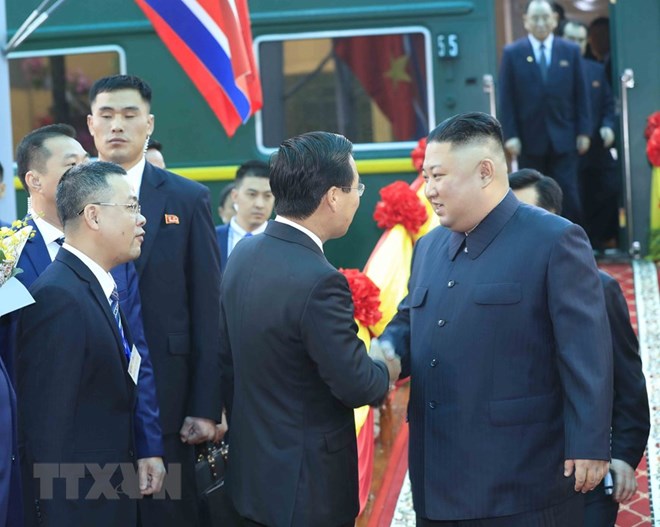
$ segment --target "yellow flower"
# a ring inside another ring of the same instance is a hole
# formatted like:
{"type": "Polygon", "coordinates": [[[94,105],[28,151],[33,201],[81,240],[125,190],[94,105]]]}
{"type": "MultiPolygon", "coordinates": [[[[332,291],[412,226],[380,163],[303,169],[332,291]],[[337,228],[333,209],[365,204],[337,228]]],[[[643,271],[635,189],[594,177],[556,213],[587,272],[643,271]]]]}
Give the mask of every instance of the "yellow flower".
{"type": "Polygon", "coordinates": [[[0,228],[0,286],[13,276],[21,271],[15,267],[20,256],[20,254],[28,238],[31,237],[33,228],[28,225],[26,221],[17,220],[12,223],[11,228],[4,227],[0,228]]]}

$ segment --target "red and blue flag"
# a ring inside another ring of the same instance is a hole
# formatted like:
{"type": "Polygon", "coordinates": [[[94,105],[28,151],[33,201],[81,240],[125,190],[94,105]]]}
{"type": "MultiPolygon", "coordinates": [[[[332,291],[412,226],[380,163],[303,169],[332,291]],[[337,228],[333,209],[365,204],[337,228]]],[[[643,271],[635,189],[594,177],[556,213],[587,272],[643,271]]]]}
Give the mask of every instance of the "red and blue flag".
{"type": "Polygon", "coordinates": [[[248,120],[250,116],[261,108],[263,101],[260,83],[252,46],[252,38],[247,0],[135,0],[145,13],[159,36],[200,92],[224,127],[229,136],[233,136],[237,128],[248,120]]]}

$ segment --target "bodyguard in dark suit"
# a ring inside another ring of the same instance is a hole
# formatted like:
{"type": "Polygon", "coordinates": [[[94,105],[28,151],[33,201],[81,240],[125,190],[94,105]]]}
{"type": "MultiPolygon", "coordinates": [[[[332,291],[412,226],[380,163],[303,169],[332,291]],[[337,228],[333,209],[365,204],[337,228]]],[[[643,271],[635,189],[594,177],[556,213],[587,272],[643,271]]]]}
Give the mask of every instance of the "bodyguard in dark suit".
{"type": "Polygon", "coordinates": [[[274,201],[269,182],[269,169],[267,164],[258,160],[244,162],[237,170],[231,197],[237,214],[231,218],[230,222],[216,227],[216,236],[220,252],[221,272],[226,266],[227,259],[238,242],[244,238],[253,236],[263,232],[272,213],[274,201]]]}
{"type": "Polygon", "coordinates": [[[363,189],[351,154],[352,144],[342,136],[324,132],[312,132],[283,142],[271,166],[271,182],[277,216],[262,234],[241,242],[234,251],[223,276],[222,305],[222,349],[227,365],[229,395],[227,399],[232,456],[227,471],[227,484],[234,504],[247,525],[278,527],[325,527],[352,526],[359,510],[356,436],[353,408],[382,401],[388,390],[389,380],[400,372],[398,361],[371,361],[356,331],[351,294],[345,278],[324,258],[323,241],[344,236],[356,212],[363,189]]]}
{"type": "MultiPolygon", "coordinates": [[[[69,125],[55,124],[37,129],[22,139],[17,148],[18,175],[30,198],[29,223],[33,228],[34,236],[28,240],[19,258],[18,267],[24,271],[16,277],[28,288],[53,261],[63,242],[62,226],[58,217],[55,200],[56,187],[63,173],[72,166],[87,162],[88,155],[74,137],[76,132],[69,125]]],[[[142,360],[140,369],[135,417],[135,427],[137,459],[162,458],[164,452],[158,405],[152,364],[144,335],[141,316],[141,305],[134,262],[130,261],[117,266],[110,271],[118,288],[119,302],[126,316],[128,325],[142,360]]],[[[144,471],[150,466],[150,462],[142,461],[138,464],[144,471]]],[[[6,354],[13,359],[13,351],[6,354]]],[[[8,340],[6,348],[11,347],[8,340]]]]}
{"type": "MultiPolygon", "coordinates": [[[[583,64],[591,105],[592,128],[591,133],[591,145],[587,153],[579,159],[579,179],[584,215],[584,226],[594,249],[601,250],[616,240],[618,229],[618,208],[621,189],[621,181],[617,174],[616,163],[610,151],[615,139],[614,129],[616,124],[613,97],[604,64],[585,58],[583,64]]],[[[580,22],[568,21],[563,28],[563,37],[575,43],[580,47],[582,55],[586,54],[587,28],[580,22]]]]}
{"type": "Polygon", "coordinates": [[[22,498],[21,493],[19,459],[17,443],[17,416],[16,399],[12,383],[2,360],[0,359],[0,489],[0,526],[7,527],[23,527],[23,521],[22,498]]]}
{"type": "Polygon", "coordinates": [[[443,122],[429,135],[423,169],[427,197],[443,225],[417,241],[407,295],[381,338],[383,347],[392,347],[402,358],[403,375],[411,375],[409,468],[418,525],[452,525],[468,519],[481,527],[582,526],[583,493],[594,488],[608,471],[612,386],[612,351],[602,289],[584,230],[560,217],[520,203],[508,188],[507,171],[500,124],[490,115],[475,113],[455,116],[443,122]]]}
{"type": "Polygon", "coordinates": [[[528,36],[505,47],[503,52],[499,80],[499,115],[502,121],[506,149],[513,155],[519,156],[519,168],[535,168],[556,180],[563,190],[565,216],[572,221],[581,221],[581,209],[577,177],[578,153],[583,154],[589,149],[589,136],[591,132],[589,98],[579,48],[573,44],[551,34],[556,26],[556,16],[547,0],[532,0],[524,17],[524,21],[528,36]]]}
{"type": "MultiPolygon", "coordinates": [[[[613,344],[614,392],[611,439],[612,455],[610,470],[613,476],[614,487],[611,495],[606,494],[603,482],[586,496],[585,520],[584,525],[588,527],[614,527],[620,502],[626,502],[633,496],[637,488],[635,470],[645,449],[650,429],[648,399],[637,338],[631,324],[626,300],[617,281],[605,272],[599,271],[605,297],[605,301],[613,344]]],[[[541,207],[553,213],[561,213],[562,191],[552,179],[532,170],[524,169],[509,176],[511,188],[522,202],[541,207]]]]}
{"type": "MultiPolygon", "coordinates": [[[[134,425],[133,420],[139,369],[139,354],[133,345],[129,329],[116,301],[116,286],[109,269],[138,257],[144,234],[144,217],[140,214],[137,199],[120,167],[109,163],[97,162],[71,168],[62,178],[57,187],[57,208],[67,241],[53,263],[35,281],[30,290],[36,302],[20,312],[17,333],[17,388],[19,404],[20,445],[27,525],[137,525],[137,505],[135,484],[114,464],[123,463],[134,472],[136,468],[134,425]],[[85,464],[97,464],[107,469],[111,495],[89,495],[97,478],[85,464]],[[45,464],[54,463],[59,473],[44,481],[45,464]],[[65,485],[68,476],[79,480],[77,490],[65,485]]],[[[153,469],[147,482],[140,478],[139,489],[143,494],[159,491],[165,469],[159,461],[158,473],[153,469]]]]}
{"type": "Polygon", "coordinates": [[[88,117],[89,129],[94,138],[100,159],[117,163],[127,170],[129,179],[138,193],[143,212],[149,223],[141,256],[135,263],[138,274],[144,326],[154,368],[167,461],[181,470],[182,499],[149,500],[141,510],[143,526],[180,526],[197,525],[197,500],[194,476],[194,444],[215,438],[222,407],[220,386],[221,378],[219,347],[219,291],[220,287],[219,256],[210,209],[208,188],[151,165],[144,160],[144,147],[153,129],[154,118],[150,111],[151,89],[145,82],[134,76],[118,75],[97,80],[90,90],[91,113],[88,117]]]}

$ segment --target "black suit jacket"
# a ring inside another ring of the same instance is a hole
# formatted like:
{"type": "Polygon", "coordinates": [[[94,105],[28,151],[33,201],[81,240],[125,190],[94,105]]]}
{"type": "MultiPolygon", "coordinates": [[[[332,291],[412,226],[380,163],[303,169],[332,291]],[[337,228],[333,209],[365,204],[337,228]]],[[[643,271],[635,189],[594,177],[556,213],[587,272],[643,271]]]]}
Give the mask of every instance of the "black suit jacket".
{"type": "MultiPolygon", "coordinates": [[[[134,525],[137,520],[137,501],[127,499],[107,500],[102,498],[91,500],[84,499],[94,480],[87,471],[79,483],[79,492],[75,499],[64,499],[64,478],[55,479],[54,499],[40,499],[39,479],[33,477],[34,463],[96,463],[102,466],[109,463],[135,463],[133,423],[136,387],[127,372],[128,366],[119,332],[108,302],[97,279],[85,264],[69,251],[62,250],[53,262],[29,288],[36,302],[20,311],[17,329],[17,394],[19,403],[19,436],[27,525],[93,525],[97,526],[134,525]]],[[[115,471],[112,481],[114,487],[121,483],[121,472],[115,471]]]]}
{"type": "Polygon", "coordinates": [[[146,163],[139,195],[143,215],[147,218],[145,238],[141,255],[134,263],[138,272],[144,328],[154,368],[163,434],[170,434],[178,432],[186,415],[213,419],[219,422],[221,413],[219,338],[219,302],[220,288],[219,255],[209,203],[209,190],[202,185],[146,163]]]}
{"type": "Polygon", "coordinates": [[[328,262],[320,249],[307,235],[292,227],[278,222],[270,222],[264,234],[242,241],[233,251],[223,275],[222,308],[222,350],[230,367],[225,370],[234,380],[234,397],[227,402],[230,412],[231,458],[227,475],[229,491],[241,516],[272,527],[331,527],[350,522],[356,517],[359,510],[356,437],[353,408],[380,402],[389,390],[386,365],[370,360],[357,334],[350,291],[346,279],[328,262]]]}
{"type": "Polygon", "coordinates": [[[613,459],[621,459],[636,469],[645,449],[650,429],[648,399],[637,338],[631,325],[626,300],[617,281],[607,274],[601,271],[600,276],[604,289],[607,312],[610,325],[613,345],[614,397],[612,415],[612,433],[611,446],[613,459]]]}

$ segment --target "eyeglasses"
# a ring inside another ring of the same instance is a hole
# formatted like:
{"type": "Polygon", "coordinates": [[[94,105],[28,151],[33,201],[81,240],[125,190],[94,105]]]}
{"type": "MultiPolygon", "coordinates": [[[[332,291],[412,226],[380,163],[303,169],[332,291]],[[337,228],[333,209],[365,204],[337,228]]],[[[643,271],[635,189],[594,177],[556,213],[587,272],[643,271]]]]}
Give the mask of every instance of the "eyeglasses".
{"type": "Polygon", "coordinates": [[[103,202],[93,202],[89,203],[78,212],[78,215],[81,215],[84,211],[85,207],[88,205],[113,206],[119,206],[124,207],[130,212],[135,215],[139,215],[141,211],[141,207],[139,202],[135,202],[126,204],[115,203],[103,202]]]}
{"type": "Polygon", "coordinates": [[[362,196],[366,188],[365,184],[361,183],[359,183],[357,187],[340,187],[341,189],[349,191],[350,190],[357,190],[358,196],[358,198],[362,196]]]}

